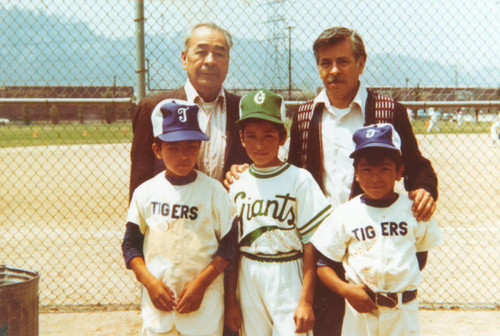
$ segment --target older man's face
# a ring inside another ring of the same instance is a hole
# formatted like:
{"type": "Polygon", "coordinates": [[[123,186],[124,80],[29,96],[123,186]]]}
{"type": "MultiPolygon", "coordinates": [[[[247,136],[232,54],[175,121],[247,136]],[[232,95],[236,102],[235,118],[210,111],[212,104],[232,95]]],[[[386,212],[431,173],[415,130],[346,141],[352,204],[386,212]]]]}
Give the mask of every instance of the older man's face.
{"type": "Polygon", "coordinates": [[[213,101],[217,96],[227,75],[229,63],[229,48],[224,34],[207,27],[200,27],[195,30],[191,36],[188,48],[182,52],[181,56],[183,67],[186,71],[189,79],[200,96],[206,101],[213,101]]]}
{"type": "Polygon", "coordinates": [[[329,97],[331,104],[338,108],[347,108],[353,100],[356,94],[358,87],[359,77],[362,73],[364,68],[365,62],[365,58],[356,59],[353,52],[351,41],[345,40],[334,45],[321,48],[318,53],[318,70],[329,97]]]}

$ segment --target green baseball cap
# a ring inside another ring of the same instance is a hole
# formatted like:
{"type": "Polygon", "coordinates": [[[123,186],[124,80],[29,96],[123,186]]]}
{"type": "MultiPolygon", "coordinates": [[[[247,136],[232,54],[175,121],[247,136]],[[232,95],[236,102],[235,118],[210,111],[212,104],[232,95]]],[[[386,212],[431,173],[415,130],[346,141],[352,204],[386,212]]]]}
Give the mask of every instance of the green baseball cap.
{"type": "Polygon", "coordinates": [[[280,124],[284,124],[286,110],[283,97],[275,93],[265,89],[260,89],[249,93],[241,98],[239,110],[240,112],[240,119],[236,122],[239,122],[246,119],[253,118],[261,119],[280,124]]]}

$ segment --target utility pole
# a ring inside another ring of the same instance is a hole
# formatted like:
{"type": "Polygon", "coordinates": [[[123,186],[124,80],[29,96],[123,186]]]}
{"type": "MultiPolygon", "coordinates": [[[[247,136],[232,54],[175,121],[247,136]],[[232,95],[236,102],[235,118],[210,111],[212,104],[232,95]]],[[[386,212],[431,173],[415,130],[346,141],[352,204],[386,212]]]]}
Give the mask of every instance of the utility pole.
{"type": "Polygon", "coordinates": [[[288,97],[289,101],[291,99],[292,89],[292,64],[291,59],[292,61],[292,57],[291,40],[292,42],[291,35],[291,31],[293,27],[292,26],[288,26],[289,40],[288,48],[289,52],[288,58],[289,82],[288,88],[289,92],[288,97]]]}
{"type": "Polygon", "coordinates": [[[144,0],[135,0],[135,7],[136,15],[134,20],[135,22],[135,29],[136,51],[136,85],[137,103],[145,96],[145,57],[144,28],[144,0]]]}
{"type": "Polygon", "coordinates": [[[405,100],[408,100],[409,95],[410,97],[409,90],[409,80],[411,80],[407,77],[405,77],[406,83],[406,89],[405,96],[405,100]]]}
{"type": "Polygon", "coordinates": [[[268,16],[266,24],[269,29],[268,41],[269,45],[269,51],[270,55],[266,59],[267,66],[269,67],[269,81],[273,90],[286,90],[286,75],[283,70],[284,66],[283,62],[286,58],[286,34],[282,28],[286,28],[285,18],[286,12],[287,0],[267,0],[266,4],[267,8],[268,16]]]}

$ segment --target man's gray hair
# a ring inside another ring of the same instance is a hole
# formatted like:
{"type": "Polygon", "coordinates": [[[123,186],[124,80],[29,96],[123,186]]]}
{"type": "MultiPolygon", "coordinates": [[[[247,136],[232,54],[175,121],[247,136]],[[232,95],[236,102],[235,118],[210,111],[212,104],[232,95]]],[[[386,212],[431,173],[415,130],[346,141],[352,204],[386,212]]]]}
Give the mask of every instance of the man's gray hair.
{"type": "Polygon", "coordinates": [[[319,60],[319,52],[321,48],[335,45],[346,40],[350,40],[352,44],[352,48],[355,57],[358,61],[362,56],[366,62],[367,55],[365,49],[364,43],[360,36],[356,31],[343,27],[335,27],[324,30],[315,41],[313,45],[313,49],[317,64],[319,60]]]}
{"type": "Polygon", "coordinates": [[[194,31],[198,29],[199,28],[205,27],[210,29],[221,33],[225,36],[228,48],[228,52],[230,50],[233,45],[232,38],[231,34],[226,30],[222,28],[214,23],[208,22],[210,23],[201,23],[194,26],[193,26],[189,32],[189,34],[184,37],[184,46],[185,50],[187,50],[189,46],[191,37],[193,35],[194,31]]]}

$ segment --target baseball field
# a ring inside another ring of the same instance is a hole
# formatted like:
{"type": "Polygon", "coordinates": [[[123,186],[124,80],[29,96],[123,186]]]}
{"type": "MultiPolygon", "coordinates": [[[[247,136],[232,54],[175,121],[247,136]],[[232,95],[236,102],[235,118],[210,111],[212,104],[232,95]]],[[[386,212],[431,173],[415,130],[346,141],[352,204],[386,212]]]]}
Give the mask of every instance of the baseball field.
{"type": "MultiPolygon", "coordinates": [[[[0,209],[0,260],[7,265],[40,271],[40,296],[41,312],[60,312],[122,310],[136,309],[139,302],[139,288],[130,271],[125,271],[120,248],[128,199],[129,157],[130,143],[117,144],[0,148],[0,170],[2,174],[0,209]]],[[[498,309],[500,298],[497,290],[500,273],[498,258],[500,215],[497,198],[500,193],[500,148],[492,146],[487,134],[419,134],[418,139],[422,151],[432,162],[438,174],[440,195],[436,219],[444,233],[444,244],[430,253],[419,295],[421,307],[428,308],[498,309]]],[[[53,316],[43,318],[49,324],[53,316]]]]}

